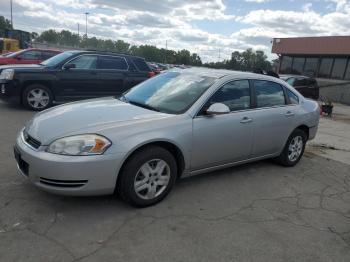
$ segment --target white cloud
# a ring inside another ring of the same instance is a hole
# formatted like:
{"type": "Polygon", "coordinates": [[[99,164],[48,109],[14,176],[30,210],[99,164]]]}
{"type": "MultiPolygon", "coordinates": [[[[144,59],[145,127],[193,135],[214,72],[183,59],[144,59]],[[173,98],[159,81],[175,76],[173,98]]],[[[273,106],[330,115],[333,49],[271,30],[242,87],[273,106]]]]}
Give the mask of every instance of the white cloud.
{"type": "MultiPolygon", "coordinates": [[[[193,52],[198,52],[204,60],[217,60],[220,51],[220,58],[229,58],[231,52],[235,50],[241,51],[247,48],[260,49],[269,53],[271,46],[270,40],[275,37],[289,37],[323,35],[350,35],[350,7],[349,0],[316,0],[323,2],[325,7],[322,14],[315,11],[316,4],[312,5],[313,1],[309,0],[299,7],[299,11],[268,9],[259,9],[263,6],[256,4],[261,3],[271,2],[274,0],[244,0],[250,8],[256,8],[239,17],[234,13],[228,13],[226,4],[233,4],[223,0],[164,0],[156,2],[152,0],[71,0],[14,0],[14,16],[15,26],[28,31],[42,31],[51,28],[59,30],[66,29],[77,31],[77,23],[81,23],[81,31],[84,31],[85,19],[84,12],[89,11],[89,34],[103,38],[121,39],[134,44],[153,44],[159,47],[165,47],[165,40],[168,40],[168,47],[174,49],[180,49],[185,48],[193,52]],[[220,26],[223,21],[226,26],[231,23],[233,28],[238,24],[242,29],[232,33],[222,34],[205,31],[205,27],[196,27],[197,21],[204,21],[220,26]]],[[[0,7],[8,6],[8,0],[0,0],[0,7]]],[[[4,9],[4,14],[9,18],[9,12],[4,9]]]]}

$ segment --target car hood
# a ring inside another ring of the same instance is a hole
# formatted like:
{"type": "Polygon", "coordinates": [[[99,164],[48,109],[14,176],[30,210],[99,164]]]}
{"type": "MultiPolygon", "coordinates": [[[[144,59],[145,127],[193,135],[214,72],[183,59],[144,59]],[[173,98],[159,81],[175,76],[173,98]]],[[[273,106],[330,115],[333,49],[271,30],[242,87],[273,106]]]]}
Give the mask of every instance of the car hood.
{"type": "Polygon", "coordinates": [[[39,113],[31,120],[26,124],[25,128],[27,133],[34,138],[40,141],[42,145],[47,145],[59,138],[72,135],[90,133],[94,133],[103,134],[103,130],[120,126],[131,125],[136,122],[155,120],[162,118],[172,117],[173,115],[166,114],[153,111],[129,104],[121,101],[114,97],[101,99],[93,99],[82,102],[76,102],[52,108],[39,113]]]}

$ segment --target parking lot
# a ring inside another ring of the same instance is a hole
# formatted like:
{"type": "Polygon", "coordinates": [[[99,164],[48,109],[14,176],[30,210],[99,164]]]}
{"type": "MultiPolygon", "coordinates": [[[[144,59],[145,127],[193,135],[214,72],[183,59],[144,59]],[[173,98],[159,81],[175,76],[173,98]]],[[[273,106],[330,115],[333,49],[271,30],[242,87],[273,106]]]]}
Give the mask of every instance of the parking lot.
{"type": "MultiPolygon", "coordinates": [[[[308,149],[302,161],[294,168],[284,168],[269,160],[184,179],[178,182],[173,191],[164,201],[153,207],[142,209],[134,209],[113,196],[77,198],[51,195],[40,191],[27,183],[25,179],[17,175],[12,149],[18,131],[34,113],[18,107],[0,103],[0,261],[179,261],[349,261],[350,253],[350,164],[347,160],[348,148],[327,147],[327,144],[314,142],[308,149]],[[339,162],[336,154],[344,156],[339,162]]],[[[321,141],[329,141],[323,137],[333,133],[327,129],[336,125],[337,121],[327,120],[320,125],[321,141]]],[[[349,122],[340,120],[342,126],[340,132],[350,135],[349,122]]]]}

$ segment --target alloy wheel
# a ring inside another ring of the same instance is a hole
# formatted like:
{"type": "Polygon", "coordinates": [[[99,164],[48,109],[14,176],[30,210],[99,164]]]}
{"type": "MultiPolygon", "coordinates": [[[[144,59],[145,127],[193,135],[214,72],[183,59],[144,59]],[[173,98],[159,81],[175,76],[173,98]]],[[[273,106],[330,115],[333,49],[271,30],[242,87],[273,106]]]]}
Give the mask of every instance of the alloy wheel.
{"type": "Polygon", "coordinates": [[[303,148],[303,138],[300,136],[295,136],[291,141],[289,145],[288,152],[288,159],[292,162],[297,161],[302,152],[303,148]]]}
{"type": "Polygon", "coordinates": [[[37,89],[34,89],[29,92],[28,91],[27,99],[28,103],[32,108],[37,109],[41,109],[45,108],[49,104],[50,100],[49,94],[44,90],[39,88],[35,88],[37,89]]]}
{"type": "Polygon", "coordinates": [[[134,181],[134,189],[137,195],[141,198],[146,200],[150,200],[155,198],[162,194],[169,184],[171,173],[169,165],[162,159],[153,159],[143,164],[138,171],[134,181]]]}

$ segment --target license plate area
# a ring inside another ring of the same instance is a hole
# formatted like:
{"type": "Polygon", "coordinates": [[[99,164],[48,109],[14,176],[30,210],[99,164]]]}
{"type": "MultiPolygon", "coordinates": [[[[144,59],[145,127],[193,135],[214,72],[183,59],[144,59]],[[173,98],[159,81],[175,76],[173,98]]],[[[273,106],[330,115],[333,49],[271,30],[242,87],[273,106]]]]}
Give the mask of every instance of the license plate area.
{"type": "Polygon", "coordinates": [[[28,176],[29,172],[29,164],[26,162],[21,158],[21,155],[19,151],[15,146],[14,149],[14,155],[19,168],[22,173],[26,176],[28,176]]]}

